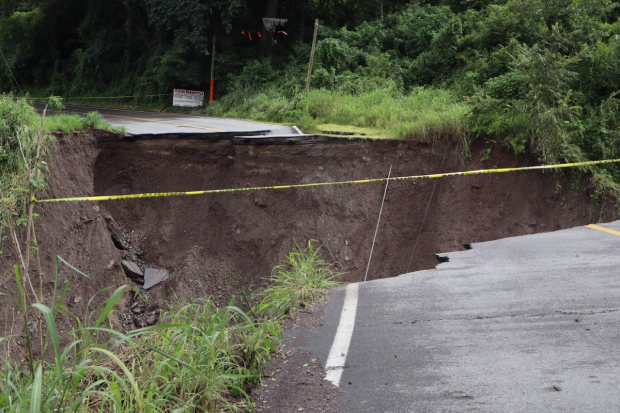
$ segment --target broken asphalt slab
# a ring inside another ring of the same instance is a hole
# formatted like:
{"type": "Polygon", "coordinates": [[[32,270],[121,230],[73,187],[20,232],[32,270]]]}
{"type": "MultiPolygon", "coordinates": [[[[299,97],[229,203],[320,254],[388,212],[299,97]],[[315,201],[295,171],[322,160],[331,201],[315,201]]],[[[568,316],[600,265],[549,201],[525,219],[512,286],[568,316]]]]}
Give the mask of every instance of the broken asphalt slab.
{"type": "Polygon", "coordinates": [[[148,290],[158,284],[165,281],[169,278],[169,273],[167,270],[161,269],[147,268],[144,273],[144,286],[142,287],[144,290],[148,290]]]}

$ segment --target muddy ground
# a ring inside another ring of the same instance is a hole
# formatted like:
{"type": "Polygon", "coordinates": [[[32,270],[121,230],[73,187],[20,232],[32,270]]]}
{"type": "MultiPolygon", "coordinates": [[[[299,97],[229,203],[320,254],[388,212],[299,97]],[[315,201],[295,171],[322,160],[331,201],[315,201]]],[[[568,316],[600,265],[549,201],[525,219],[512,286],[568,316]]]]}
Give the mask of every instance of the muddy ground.
{"type": "MultiPolygon", "coordinates": [[[[364,277],[385,185],[371,184],[244,192],[218,195],[38,205],[37,235],[41,253],[46,300],[50,301],[53,287],[54,257],[58,254],[92,277],[74,277],[67,302],[70,309],[77,315],[85,314],[87,300],[103,288],[129,283],[120,264],[123,258],[170,271],[170,278],[147,293],[150,301],[162,306],[169,300],[211,295],[219,305],[226,305],[234,292],[263,287],[272,270],[295,244],[304,245],[313,238],[322,247],[324,258],[334,261],[343,275],[341,281],[361,281],[364,277]],[[127,249],[119,250],[112,240],[111,228],[127,249]]],[[[392,176],[438,173],[448,143],[330,139],[294,144],[249,145],[243,142],[172,139],[122,140],[108,132],[96,131],[89,133],[58,135],[50,156],[52,168],[49,188],[41,198],[219,189],[385,177],[392,165],[392,176]]],[[[587,188],[588,179],[571,173],[562,175],[537,171],[448,178],[438,181],[416,252],[409,264],[435,180],[390,182],[368,279],[396,276],[405,272],[431,268],[437,264],[436,253],[463,249],[463,244],[572,227],[617,218],[617,208],[607,204],[594,204],[587,188]]],[[[497,145],[472,144],[472,162],[464,163],[462,147],[455,141],[446,152],[445,171],[471,170],[533,165],[536,159],[514,155],[497,145]]],[[[11,268],[16,259],[6,242],[0,268],[0,293],[15,295],[11,268]]],[[[21,330],[14,308],[7,297],[0,297],[0,328],[5,332],[21,330]]],[[[63,282],[70,276],[65,268],[60,275],[63,282]]],[[[70,327],[61,323],[60,330],[70,327]]]]}

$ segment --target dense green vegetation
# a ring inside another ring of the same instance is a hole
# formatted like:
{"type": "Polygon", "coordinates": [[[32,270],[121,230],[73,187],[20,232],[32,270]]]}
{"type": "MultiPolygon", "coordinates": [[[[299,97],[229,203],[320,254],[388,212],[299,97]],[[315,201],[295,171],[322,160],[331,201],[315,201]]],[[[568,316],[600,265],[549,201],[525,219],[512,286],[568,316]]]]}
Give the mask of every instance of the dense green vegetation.
{"type": "MultiPolygon", "coordinates": [[[[55,94],[68,97],[169,94],[174,86],[207,90],[213,34],[217,36],[217,103],[205,109],[209,114],[247,117],[286,123],[297,123],[312,129],[323,122],[381,129],[384,136],[425,139],[464,137],[500,141],[517,153],[532,150],[544,163],[618,157],[620,125],[617,92],[620,88],[620,3],[616,0],[412,0],[305,0],[222,1],[212,0],[151,0],[113,1],[49,0],[42,2],[11,0],[0,6],[0,47],[22,88],[34,94],[55,94]],[[311,93],[303,93],[314,18],[321,19],[311,93]],[[261,18],[266,15],[290,19],[273,43],[263,28],[261,18]]],[[[169,95],[122,100],[123,105],[169,106],[169,95]]],[[[18,93],[14,80],[4,64],[0,73],[0,88],[18,93]]],[[[620,180],[619,170],[614,166],[604,167],[604,179],[620,180]]]]}

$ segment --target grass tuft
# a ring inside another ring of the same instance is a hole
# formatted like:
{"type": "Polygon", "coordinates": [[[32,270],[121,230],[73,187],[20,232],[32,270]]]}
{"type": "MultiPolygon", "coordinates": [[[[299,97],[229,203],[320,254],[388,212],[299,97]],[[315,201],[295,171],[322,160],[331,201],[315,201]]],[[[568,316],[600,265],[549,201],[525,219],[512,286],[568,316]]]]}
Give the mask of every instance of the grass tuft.
{"type": "Polygon", "coordinates": [[[112,127],[109,123],[106,122],[101,114],[97,112],[90,112],[84,117],[78,115],[68,114],[52,114],[46,117],[45,128],[45,132],[65,132],[65,133],[95,129],[110,130],[121,133],[125,133],[124,129],[112,127]]]}
{"type": "Polygon", "coordinates": [[[287,256],[285,262],[275,267],[272,274],[272,284],[262,292],[262,299],[256,309],[259,316],[268,316],[275,320],[288,315],[293,315],[324,295],[329,288],[335,287],[340,284],[332,280],[343,274],[335,271],[335,266],[321,259],[319,255],[320,249],[313,246],[314,240],[309,240],[307,248],[303,249],[297,245],[287,256]]]}

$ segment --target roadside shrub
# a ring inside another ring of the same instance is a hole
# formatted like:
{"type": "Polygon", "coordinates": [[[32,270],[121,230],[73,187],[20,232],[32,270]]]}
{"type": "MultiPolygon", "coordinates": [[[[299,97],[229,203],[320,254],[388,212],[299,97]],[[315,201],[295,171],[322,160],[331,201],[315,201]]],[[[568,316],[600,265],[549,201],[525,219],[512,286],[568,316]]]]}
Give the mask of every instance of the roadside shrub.
{"type": "Polygon", "coordinates": [[[97,112],[90,112],[84,117],[77,115],[64,114],[52,115],[46,118],[45,127],[46,131],[53,132],[71,132],[95,129],[113,130],[123,134],[124,130],[121,128],[113,128],[106,122],[101,114],[97,112]]]}
{"type": "MultiPolygon", "coordinates": [[[[53,137],[47,132],[69,132],[86,130],[94,128],[115,130],[120,133],[124,133],[124,128],[113,128],[105,122],[102,116],[96,112],[89,113],[86,117],[63,114],[47,116],[44,123],[41,117],[27,102],[25,98],[17,98],[10,94],[1,94],[0,99],[0,240],[2,240],[2,230],[7,224],[7,219],[15,220],[19,226],[25,224],[23,217],[28,200],[29,192],[38,191],[45,187],[45,177],[40,172],[48,165],[42,160],[53,137]],[[45,129],[40,129],[43,124],[45,129]]],[[[62,106],[62,100],[52,96],[50,100],[50,107],[59,110],[62,106]]]]}
{"type": "Polygon", "coordinates": [[[341,73],[347,70],[352,71],[366,64],[365,53],[361,50],[350,46],[342,40],[334,38],[328,38],[318,42],[316,48],[316,63],[329,71],[332,67],[337,73],[341,73]]]}
{"type": "Polygon", "coordinates": [[[235,76],[228,76],[233,82],[232,88],[247,87],[255,87],[258,85],[262,85],[275,81],[279,76],[279,71],[273,66],[273,62],[271,58],[265,58],[261,59],[255,59],[247,63],[243,68],[242,72],[235,76]]]}
{"type": "MultiPolygon", "coordinates": [[[[0,200],[0,241],[2,237],[2,229],[7,219],[12,219],[22,216],[25,210],[27,199],[26,193],[20,190],[30,169],[29,160],[35,157],[39,136],[40,118],[24,99],[18,99],[9,94],[2,94],[0,98],[0,189],[1,193],[0,200]]],[[[49,137],[43,137],[44,142],[48,141],[49,137]]],[[[43,182],[34,182],[39,185],[43,182]]]]}
{"type": "Polygon", "coordinates": [[[33,108],[23,99],[16,98],[11,94],[2,94],[0,97],[0,144],[4,153],[11,152],[19,148],[19,139],[24,139],[23,145],[27,145],[27,139],[31,137],[33,130],[35,131],[38,126],[38,118],[33,108]]]}
{"type": "Polygon", "coordinates": [[[477,97],[470,100],[473,105],[471,112],[467,115],[467,127],[469,132],[476,137],[482,137],[499,141],[512,150],[516,154],[522,153],[526,150],[528,141],[530,137],[528,132],[531,127],[531,121],[526,113],[512,106],[510,102],[504,102],[490,97],[482,98],[477,97]]]}

